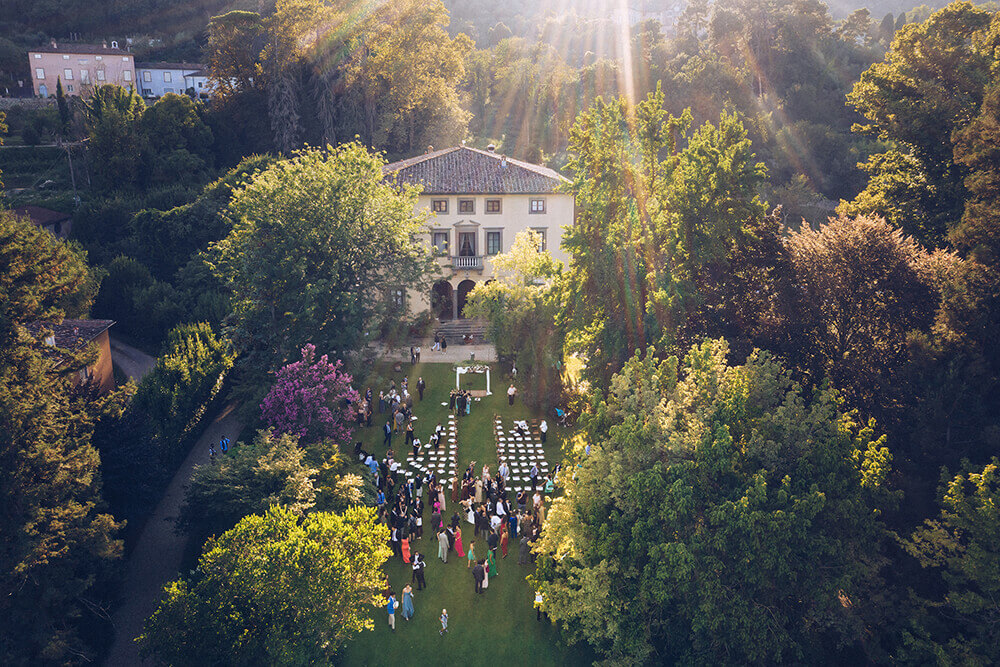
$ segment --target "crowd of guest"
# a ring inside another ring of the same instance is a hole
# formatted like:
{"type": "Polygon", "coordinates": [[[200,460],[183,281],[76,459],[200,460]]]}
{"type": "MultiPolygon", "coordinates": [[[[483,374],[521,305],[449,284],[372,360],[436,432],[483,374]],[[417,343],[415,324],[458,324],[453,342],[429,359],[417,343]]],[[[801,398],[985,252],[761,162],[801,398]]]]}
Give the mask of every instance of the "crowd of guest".
{"type": "MultiPolygon", "coordinates": [[[[397,434],[405,439],[399,449],[411,449],[415,458],[424,446],[438,451],[448,434],[440,421],[431,429],[425,445],[417,435],[409,382],[405,376],[398,385],[393,381],[375,397],[372,388],[366,390],[358,408],[358,426],[371,427],[374,411],[385,419],[382,429],[386,454],[380,459],[364,450],[363,442],[356,442],[355,455],[368,469],[374,480],[378,518],[389,528],[389,546],[393,555],[411,566],[412,576],[399,601],[389,588],[386,593],[390,627],[395,630],[395,611],[401,607],[404,621],[413,617],[414,585],[418,592],[425,587],[426,554],[435,553],[440,562],[465,564],[464,570],[471,573],[474,594],[485,594],[491,580],[499,576],[499,564],[514,550],[518,566],[530,565],[535,559],[530,547],[539,539],[546,512],[545,497],[554,491],[555,478],[542,477],[536,464],[530,469],[530,488],[510,489],[510,468],[501,457],[493,471],[489,463],[476,470],[476,462],[471,463],[459,477],[443,478],[433,471],[406,476],[406,462],[398,460],[392,441],[397,434]]],[[[473,399],[469,391],[452,390],[449,399],[449,409],[458,416],[471,414],[473,399]]],[[[515,428],[524,436],[530,428],[525,421],[515,421],[515,428]]],[[[421,377],[414,385],[421,401],[426,385],[421,377]]],[[[447,612],[442,610],[442,633],[447,631],[447,612]]],[[[543,442],[547,428],[545,424],[540,431],[543,442]]]]}

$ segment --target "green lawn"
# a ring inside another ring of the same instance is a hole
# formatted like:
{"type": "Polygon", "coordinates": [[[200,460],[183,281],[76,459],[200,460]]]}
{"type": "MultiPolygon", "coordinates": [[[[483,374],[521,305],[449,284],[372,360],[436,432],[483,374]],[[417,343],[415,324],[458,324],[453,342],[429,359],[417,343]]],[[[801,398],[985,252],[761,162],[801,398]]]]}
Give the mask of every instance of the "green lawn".
{"type": "MultiPolygon", "coordinates": [[[[471,571],[453,554],[446,565],[437,558],[437,545],[426,532],[423,538],[415,541],[410,549],[424,552],[428,565],[425,571],[427,588],[414,594],[415,617],[407,623],[397,610],[395,634],[389,630],[384,607],[372,611],[376,631],[366,632],[349,644],[344,651],[345,662],[350,665],[453,664],[493,664],[501,662],[530,665],[590,664],[594,656],[576,647],[566,647],[557,630],[546,621],[538,622],[532,605],[534,592],[525,580],[533,567],[516,565],[517,547],[513,540],[508,558],[498,560],[499,573],[483,595],[474,595],[471,571]],[[443,637],[438,634],[441,608],[449,609],[449,633],[443,637]]],[[[518,400],[512,408],[507,406],[506,391],[510,379],[501,377],[494,364],[491,376],[493,395],[473,403],[472,414],[458,420],[458,469],[460,474],[472,460],[478,461],[477,470],[487,461],[496,470],[496,450],[491,420],[498,413],[506,420],[537,417],[518,400]]],[[[403,363],[401,372],[393,373],[391,365],[379,365],[370,379],[376,402],[379,387],[387,387],[390,377],[398,384],[405,373],[415,398],[416,434],[424,443],[438,421],[447,424],[448,392],[456,386],[452,364],[421,363],[415,367],[403,363]],[[423,402],[417,400],[415,384],[421,374],[428,386],[423,402]]],[[[400,603],[402,589],[411,577],[410,567],[394,556],[385,568],[400,603]]],[[[356,434],[367,450],[383,457],[381,426],[376,412],[372,427],[356,434]]],[[[551,467],[558,461],[561,435],[551,419],[546,455],[551,467]]],[[[463,388],[485,388],[484,375],[463,375],[463,388]]],[[[404,438],[397,434],[393,441],[398,460],[405,460],[404,438]]],[[[463,541],[467,545],[472,537],[471,525],[463,521],[463,541]]],[[[481,539],[476,552],[482,557],[485,545],[481,539]]],[[[369,385],[361,381],[354,383],[362,392],[369,385]]],[[[449,495],[447,516],[454,512],[449,495]]],[[[425,511],[425,522],[429,523],[430,510],[425,511]]]]}

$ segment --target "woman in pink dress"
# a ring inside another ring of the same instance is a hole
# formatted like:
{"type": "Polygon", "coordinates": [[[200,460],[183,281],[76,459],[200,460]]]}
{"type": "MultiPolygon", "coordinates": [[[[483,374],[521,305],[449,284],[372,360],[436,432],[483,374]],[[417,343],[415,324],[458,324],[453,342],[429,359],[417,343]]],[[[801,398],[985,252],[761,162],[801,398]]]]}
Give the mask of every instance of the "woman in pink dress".
{"type": "Polygon", "coordinates": [[[465,557],[464,547],[462,541],[462,532],[460,526],[456,528],[455,542],[454,547],[459,557],[465,557]]]}

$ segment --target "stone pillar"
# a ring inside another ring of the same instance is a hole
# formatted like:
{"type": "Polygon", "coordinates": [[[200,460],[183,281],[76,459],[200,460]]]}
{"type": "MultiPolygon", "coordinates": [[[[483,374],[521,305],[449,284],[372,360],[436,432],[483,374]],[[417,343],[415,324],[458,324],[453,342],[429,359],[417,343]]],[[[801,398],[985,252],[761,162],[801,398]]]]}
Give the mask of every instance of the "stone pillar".
{"type": "Polygon", "coordinates": [[[458,290],[453,288],[452,295],[452,306],[453,314],[452,319],[457,321],[458,317],[458,290]]]}

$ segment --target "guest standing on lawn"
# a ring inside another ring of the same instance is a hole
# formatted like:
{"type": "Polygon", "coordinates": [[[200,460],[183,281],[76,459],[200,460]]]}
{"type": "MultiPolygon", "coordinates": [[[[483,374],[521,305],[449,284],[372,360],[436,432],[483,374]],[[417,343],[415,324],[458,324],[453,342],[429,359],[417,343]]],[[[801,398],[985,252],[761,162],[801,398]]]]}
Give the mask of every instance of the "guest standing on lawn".
{"type": "Polygon", "coordinates": [[[516,389],[513,383],[511,383],[507,391],[509,406],[514,406],[514,401],[516,394],[516,389]]]}
{"type": "Polygon", "coordinates": [[[411,619],[414,615],[413,596],[413,588],[407,583],[402,592],[402,617],[407,621],[411,619]]]}
{"type": "Polygon", "coordinates": [[[467,558],[468,562],[467,569],[472,568],[475,562],[475,541],[473,540],[470,544],[468,549],[467,558]]]}
{"type": "Polygon", "coordinates": [[[410,581],[415,581],[417,585],[417,590],[421,590],[427,587],[426,586],[424,575],[424,568],[426,567],[426,563],[422,554],[418,552],[414,555],[412,566],[413,570],[413,574],[410,581]]]}
{"type": "Polygon", "coordinates": [[[449,541],[447,532],[442,528],[438,531],[437,537],[439,544],[439,557],[445,564],[447,563],[449,547],[449,541]]]}
{"type": "Polygon", "coordinates": [[[448,631],[448,617],[446,609],[442,609],[442,612],[440,618],[441,625],[441,629],[438,633],[442,635],[448,631]]]}
{"type": "Polygon", "coordinates": [[[477,561],[473,568],[474,588],[474,592],[480,595],[483,591],[483,583],[485,579],[485,569],[481,561],[477,561]]]}
{"type": "Polygon", "coordinates": [[[462,542],[462,534],[460,526],[455,528],[455,549],[457,554],[460,558],[465,557],[465,553],[464,548],[462,542]]]}
{"type": "Polygon", "coordinates": [[[395,611],[397,604],[394,595],[390,592],[387,605],[388,619],[389,625],[393,632],[395,631],[395,611]]]}
{"type": "Polygon", "coordinates": [[[426,388],[426,384],[422,377],[419,377],[416,385],[419,396],[420,401],[422,401],[425,388],[426,388]]]}

